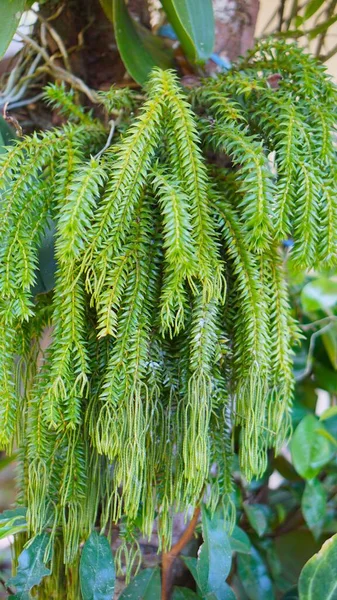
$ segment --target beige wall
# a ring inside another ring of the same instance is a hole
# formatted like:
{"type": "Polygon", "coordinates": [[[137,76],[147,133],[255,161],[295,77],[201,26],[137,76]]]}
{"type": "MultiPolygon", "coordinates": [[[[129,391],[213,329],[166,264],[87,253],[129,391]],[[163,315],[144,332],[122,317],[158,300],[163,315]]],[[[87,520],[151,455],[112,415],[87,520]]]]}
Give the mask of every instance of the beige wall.
{"type": "MultiPolygon", "coordinates": [[[[256,31],[256,35],[260,36],[268,22],[279,5],[279,0],[260,0],[260,10],[258,16],[256,31]]],[[[331,28],[328,34],[327,39],[327,44],[328,48],[330,48],[337,43],[337,22],[331,28]]],[[[327,61],[326,65],[329,71],[337,81],[337,53],[333,58],[327,61]]],[[[314,50],[314,45],[312,45],[311,49],[314,50]]],[[[310,28],[310,21],[309,26],[310,28]]]]}

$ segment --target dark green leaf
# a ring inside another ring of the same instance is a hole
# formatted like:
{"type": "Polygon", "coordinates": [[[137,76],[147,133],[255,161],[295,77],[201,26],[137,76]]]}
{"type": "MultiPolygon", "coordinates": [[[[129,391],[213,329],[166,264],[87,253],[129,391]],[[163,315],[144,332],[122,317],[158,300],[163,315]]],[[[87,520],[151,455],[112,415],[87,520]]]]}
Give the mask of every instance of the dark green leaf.
{"type": "Polygon", "coordinates": [[[162,4],[188,58],[193,62],[206,61],[213,51],[215,37],[214,18],[212,4],[211,0],[162,0],[162,4]]]}
{"type": "Polygon", "coordinates": [[[181,558],[191,573],[195,581],[198,582],[197,563],[197,559],[194,557],[185,556],[181,555],[180,559],[181,558]]]}
{"type": "Polygon", "coordinates": [[[115,582],[115,570],[111,547],[106,537],[100,535],[94,530],[87,540],[82,551],[80,563],[80,583],[83,600],[111,600],[114,592],[115,582]]]}
{"type": "Polygon", "coordinates": [[[238,570],[239,575],[244,588],[247,595],[250,600],[274,600],[275,597],[273,592],[272,583],[267,570],[266,566],[257,550],[252,546],[250,555],[240,554],[237,556],[238,570]]]}
{"type": "Polygon", "coordinates": [[[268,509],[265,505],[259,504],[252,504],[244,503],[243,507],[249,522],[252,527],[260,537],[265,533],[268,527],[268,522],[267,518],[268,514],[268,509]]]}
{"type": "Polygon", "coordinates": [[[311,479],[315,477],[326,463],[330,460],[332,453],[332,447],[328,440],[319,433],[319,429],[323,427],[318,420],[312,415],[307,415],[299,424],[294,433],[291,444],[291,453],[294,466],[297,472],[306,479],[311,479]]]}
{"type": "Polygon", "coordinates": [[[200,600],[200,596],[199,596],[193,591],[187,588],[179,587],[174,587],[174,588],[172,596],[172,600],[200,600]]]}
{"type": "Polygon", "coordinates": [[[301,506],[303,515],[308,526],[316,538],[320,535],[324,521],[325,514],[326,512],[327,498],[325,490],[321,482],[315,479],[307,483],[302,498],[301,506]]]}
{"type": "Polygon", "coordinates": [[[325,367],[317,361],[314,364],[313,370],[314,378],[314,382],[317,387],[325,390],[333,394],[337,393],[337,373],[330,368],[325,367]]]}
{"type": "Polygon", "coordinates": [[[154,569],[146,569],[140,572],[123,591],[120,597],[120,600],[158,600],[161,595],[161,580],[159,568],[154,569]]]}
{"type": "Polygon", "coordinates": [[[318,310],[329,312],[337,303],[337,281],[324,277],[320,277],[306,284],[303,289],[301,295],[301,299],[303,310],[309,314],[318,310]]]}
{"type": "Polygon", "coordinates": [[[12,127],[9,126],[9,125],[4,118],[0,116],[0,136],[1,140],[0,145],[0,154],[6,151],[5,146],[7,146],[11,144],[16,137],[15,132],[12,127]]]}
{"type": "Polygon", "coordinates": [[[38,253],[38,269],[36,273],[36,282],[32,289],[32,295],[34,296],[41,293],[45,293],[51,291],[55,285],[55,278],[57,265],[56,263],[54,242],[55,224],[51,221],[45,231],[41,243],[38,253]]]}
{"type": "Polygon", "coordinates": [[[126,68],[135,81],[142,85],[146,82],[153,68],[159,66],[164,69],[168,68],[171,64],[170,55],[162,51],[162,47],[157,47],[161,42],[150,39],[151,34],[138,27],[129,14],[127,7],[124,0],[113,0],[113,17],[116,40],[121,57],[126,68]]]}
{"type": "Polygon", "coordinates": [[[233,552],[248,554],[250,553],[251,543],[249,538],[245,531],[236,525],[229,539],[231,548],[233,552]]]}
{"type": "Polygon", "coordinates": [[[49,540],[49,534],[38,534],[29,545],[21,553],[18,559],[18,565],[17,574],[8,580],[7,585],[10,587],[16,587],[17,592],[14,596],[15,600],[27,600],[29,597],[29,592],[34,586],[39,584],[43,578],[52,572],[45,566],[46,556],[45,556],[49,540]]]}
{"type": "Polygon", "coordinates": [[[287,591],[285,595],[282,598],[282,600],[298,600],[299,596],[298,595],[298,591],[297,586],[296,586],[287,591]]]}
{"type": "Polygon", "coordinates": [[[226,533],[223,511],[219,510],[212,517],[207,509],[203,505],[202,512],[202,521],[203,543],[199,551],[199,555],[197,564],[198,584],[204,596],[208,593],[213,593],[217,599],[225,598],[225,591],[227,587],[226,580],[231,568],[231,558],[232,552],[228,537],[226,533]]]}
{"type": "Polygon", "coordinates": [[[0,58],[4,55],[17,29],[21,15],[24,9],[25,4],[25,0],[0,0],[0,13],[1,17],[0,36],[0,58]]]}
{"type": "Polygon", "coordinates": [[[322,340],[330,361],[334,369],[337,370],[337,323],[332,323],[322,336],[322,340]]]}
{"type": "Polygon", "coordinates": [[[333,600],[337,598],[337,534],[325,542],[319,552],[312,557],[305,565],[301,573],[299,580],[299,600],[333,600]]]}

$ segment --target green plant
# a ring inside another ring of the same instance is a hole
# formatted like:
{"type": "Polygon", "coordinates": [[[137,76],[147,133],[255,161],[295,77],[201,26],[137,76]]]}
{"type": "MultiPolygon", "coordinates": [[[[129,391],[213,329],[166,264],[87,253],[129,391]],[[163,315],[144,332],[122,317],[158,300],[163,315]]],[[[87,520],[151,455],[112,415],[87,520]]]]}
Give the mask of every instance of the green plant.
{"type": "MultiPolygon", "coordinates": [[[[291,345],[299,340],[299,330],[289,305],[283,239],[294,238],[289,260],[293,269],[334,264],[336,257],[335,159],[332,134],[336,92],[321,66],[295,46],[269,41],[260,44],[226,76],[206,80],[187,97],[171,71],[154,70],[143,103],[136,95],[115,90],[100,94],[103,106],[116,114],[114,146],[104,147],[107,133],[102,123],[77,105],[61,86],[50,86],[46,97],[69,118],[65,126],[23,138],[1,157],[0,288],[1,292],[0,389],[0,441],[9,452],[16,443],[20,450],[21,490],[19,504],[27,507],[28,555],[36,545],[40,566],[28,585],[20,564],[12,584],[22,594],[41,581],[39,598],[79,597],[78,561],[81,542],[86,539],[98,552],[105,552],[93,538],[95,526],[110,535],[112,523],[120,522],[122,542],[117,554],[117,565],[127,555],[129,571],[139,558],[138,531],[149,537],[157,515],[160,550],[170,549],[173,513],[198,506],[204,497],[210,520],[219,506],[233,525],[232,440],[236,436],[241,471],[248,480],[264,476],[269,449],[279,451],[290,432],[290,410],[293,385],[291,345]],[[47,233],[53,232],[56,262],[55,282],[50,290],[38,288],[39,250],[47,233]],[[53,325],[51,345],[41,357],[40,339],[45,327],[53,325]]],[[[217,593],[206,576],[203,593],[223,594],[225,580],[217,593]]],[[[25,532],[15,537],[17,557],[27,540],[25,532]]]]}

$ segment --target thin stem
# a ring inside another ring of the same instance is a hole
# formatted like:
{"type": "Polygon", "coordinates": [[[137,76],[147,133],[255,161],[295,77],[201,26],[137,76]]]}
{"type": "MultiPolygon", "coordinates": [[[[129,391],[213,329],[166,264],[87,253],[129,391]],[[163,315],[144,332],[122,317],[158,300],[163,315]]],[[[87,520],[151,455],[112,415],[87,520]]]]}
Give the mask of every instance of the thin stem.
{"type": "Polygon", "coordinates": [[[183,549],[192,538],[200,515],[200,506],[195,508],[195,509],[191,520],[176,544],[173,546],[169,552],[163,552],[162,557],[162,587],[161,600],[169,600],[172,587],[172,570],[174,562],[183,549]]]}

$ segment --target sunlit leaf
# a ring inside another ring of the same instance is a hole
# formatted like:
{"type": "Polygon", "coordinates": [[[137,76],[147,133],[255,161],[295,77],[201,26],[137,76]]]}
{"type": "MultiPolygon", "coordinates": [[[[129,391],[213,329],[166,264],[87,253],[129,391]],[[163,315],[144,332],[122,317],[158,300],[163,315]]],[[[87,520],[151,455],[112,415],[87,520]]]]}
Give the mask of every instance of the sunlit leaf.
{"type": "Polygon", "coordinates": [[[211,0],[162,0],[162,4],[188,58],[194,62],[203,61],[207,60],[213,51],[215,36],[214,18],[212,4],[211,0]]]}
{"type": "Polygon", "coordinates": [[[299,600],[332,600],[337,598],[337,534],[325,542],[319,552],[309,559],[302,571],[299,580],[299,600]]]}
{"type": "Polygon", "coordinates": [[[24,10],[25,4],[25,0],[0,0],[0,13],[1,17],[0,36],[0,58],[4,55],[17,29],[21,15],[24,10]]]}
{"type": "Polygon", "coordinates": [[[293,464],[297,472],[306,479],[311,479],[315,477],[326,463],[330,460],[332,453],[332,447],[328,440],[320,434],[318,430],[322,427],[321,423],[312,415],[307,415],[301,421],[296,429],[291,442],[291,452],[293,464]]]}
{"type": "Polygon", "coordinates": [[[315,311],[320,310],[327,312],[337,305],[337,281],[331,279],[326,277],[321,277],[312,281],[305,285],[301,293],[301,299],[303,310],[307,313],[311,313],[315,311]]]}

